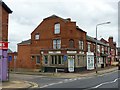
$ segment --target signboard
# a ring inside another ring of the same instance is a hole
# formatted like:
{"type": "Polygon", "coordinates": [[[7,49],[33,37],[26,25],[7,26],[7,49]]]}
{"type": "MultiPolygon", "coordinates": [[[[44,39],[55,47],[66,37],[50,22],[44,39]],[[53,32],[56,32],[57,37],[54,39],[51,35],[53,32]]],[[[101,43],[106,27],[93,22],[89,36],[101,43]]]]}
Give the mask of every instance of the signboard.
{"type": "Polygon", "coordinates": [[[8,42],[0,42],[0,49],[8,49],[8,42]]]}
{"type": "Polygon", "coordinates": [[[47,53],[52,54],[60,54],[62,52],[60,51],[50,51],[47,53]]]}
{"type": "Polygon", "coordinates": [[[71,58],[74,56],[68,56],[68,71],[70,72],[74,72],[74,58],[71,58]]]}
{"type": "Polygon", "coordinates": [[[78,52],[76,51],[67,51],[67,53],[71,53],[74,54],[78,52]]]}

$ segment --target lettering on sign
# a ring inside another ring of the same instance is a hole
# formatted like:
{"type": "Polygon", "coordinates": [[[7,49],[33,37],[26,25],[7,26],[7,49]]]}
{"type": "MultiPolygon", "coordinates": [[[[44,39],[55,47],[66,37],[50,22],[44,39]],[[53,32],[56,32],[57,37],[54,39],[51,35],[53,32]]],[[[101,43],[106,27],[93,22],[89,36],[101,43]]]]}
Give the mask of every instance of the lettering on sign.
{"type": "Polygon", "coordinates": [[[0,42],[0,49],[8,49],[8,42],[0,42]]]}
{"type": "Polygon", "coordinates": [[[49,54],[60,54],[62,52],[60,51],[49,51],[49,54]]]}
{"type": "Polygon", "coordinates": [[[77,51],[67,51],[67,53],[77,53],[77,51]]]}

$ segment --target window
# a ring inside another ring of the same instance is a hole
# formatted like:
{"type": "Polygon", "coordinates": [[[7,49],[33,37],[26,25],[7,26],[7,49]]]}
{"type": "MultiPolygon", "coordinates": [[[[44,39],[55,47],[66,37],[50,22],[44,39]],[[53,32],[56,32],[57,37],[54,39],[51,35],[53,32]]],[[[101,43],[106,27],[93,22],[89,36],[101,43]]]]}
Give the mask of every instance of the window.
{"type": "Polygon", "coordinates": [[[54,64],[54,56],[52,56],[52,64],[54,64]]]}
{"type": "Polygon", "coordinates": [[[78,56],[78,64],[77,62],[78,66],[83,66],[81,65],[85,63],[83,63],[85,59],[85,56],[78,56]]]}
{"type": "Polygon", "coordinates": [[[100,45],[97,45],[97,51],[100,52],[100,45]]]}
{"type": "Polygon", "coordinates": [[[84,48],[84,44],[82,40],[80,40],[79,43],[79,49],[83,50],[84,48]]]}
{"type": "Polygon", "coordinates": [[[58,56],[58,64],[62,64],[61,56],[58,56]]]}
{"type": "Polygon", "coordinates": [[[40,64],[40,56],[36,56],[36,64],[40,64]]]}
{"type": "Polygon", "coordinates": [[[58,23],[54,25],[54,34],[59,34],[60,32],[60,23],[58,23]]]}
{"type": "Polygon", "coordinates": [[[74,40],[70,39],[72,40],[69,40],[69,46],[70,48],[74,48],[74,40]]]}
{"type": "Polygon", "coordinates": [[[51,56],[52,58],[52,64],[63,64],[63,56],[61,55],[55,55],[51,56]]]}
{"type": "Polygon", "coordinates": [[[35,40],[39,40],[40,36],[38,33],[36,34],[35,35],[35,40]]]}
{"type": "Polygon", "coordinates": [[[59,39],[54,39],[53,42],[53,49],[60,49],[61,47],[61,40],[59,39]]]}
{"type": "Polygon", "coordinates": [[[88,43],[88,52],[92,52],[91,51],[90,49],[91,45],[92,44],[88,43]]]}
{"type": "Polygon", "coordinates": [[[57,64],[57,56],[54,56],[55,63],[53,64],[57,64]]]}
{"type": "Polygon", "coordinates": [[[44,56],[44,64],[48,64],[48,56],[44,56]]]}
{"type": "Polygon", "coordinates": [[[102,53],[104,53],[104,46],[102,46],[102,53]]]}

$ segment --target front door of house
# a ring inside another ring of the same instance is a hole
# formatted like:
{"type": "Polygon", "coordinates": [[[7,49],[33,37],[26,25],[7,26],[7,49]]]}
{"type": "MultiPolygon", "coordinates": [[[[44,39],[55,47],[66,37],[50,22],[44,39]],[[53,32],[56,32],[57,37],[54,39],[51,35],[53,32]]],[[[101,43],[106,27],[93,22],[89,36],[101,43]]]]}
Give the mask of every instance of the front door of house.
{"type": "Polygon", "coordinates": [[[74,72],[74,64],[75,56],[68,56],[68,71],[70,72],[74,72]]]}

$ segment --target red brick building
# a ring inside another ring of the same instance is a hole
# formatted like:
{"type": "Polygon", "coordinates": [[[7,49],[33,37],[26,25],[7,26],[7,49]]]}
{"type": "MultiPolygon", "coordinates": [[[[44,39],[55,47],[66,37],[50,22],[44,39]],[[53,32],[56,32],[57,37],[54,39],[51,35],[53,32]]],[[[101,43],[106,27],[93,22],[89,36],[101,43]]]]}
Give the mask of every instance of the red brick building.
{"type": "Polygon", "coordinates": [[[0,21],[1,19],[0,23],[2,23],[2,27],[0,27],[0,41],[8,41],[8,26],[9,14],[13,12],[10,10],[10,9],[4,2],[0,1],[0,4],[3,4],[1,5],[0,6],[0,21]]]}
{"type": "Polygon", "coordinates": [[[16,65],[17,56],[17,52],[12,52],[9,48],[7,52],[8,52],[8,62],[9,60],[8,64],[10,64],[8,66],[10,71],[15,71],[17,66],[16,65]]]}
{"type": "Polygon", "coordinates": [[[0,81],[7,81],[8,79],[8,60],[7,56],[8,56],[7,52],[8,46],[8,24],[9,14],[13,12],[10,10],[10,9],[4,2],[0,1],[0,81]]]}
{"type": "Polygon", "coordinates": [[[45,18],[31,34],[31,39],[26,41],[24,41],[18,44],[18,54],[17,63],[18,63],[17,67],[19,68],[38,69],[40,70],[41,67],[44,67],[44,70],[47,71],[55,71],[56,68],[60,69],[64,69],[66,71],[70,71],[70,68],[67,67],[71,67],[67,64],[71,63],[75,66],[73,66],[74,70],[72,71],[76,71],[80,69],[81,68],[86,68],[86,32],[81,29],[77,26],[76,27],[76,22],[71,21],[71,19],[70,18],[66,19],[64,19],[55,15],[52,15],[52,16],[45,18]],[[68,58],[66,57],[68,56],[68,58]],[[66,58],[67,58],[66,60],[65,59],[66,58]],[[64,58],[64,61],[63,59],[64,58]]]}
{"type": "MultiPolygon", "coordinates": [[[[96,53],[95,55],[96,49],[96,41],[98,44],[97,48],[98,60],[98,67],[104,67],[109,64],[110,64],[109,61],[111,62],[111,54],[110,52],[113,48],[115,51],[115,44],[111,38],[107,41],[103,39],[99,40],[97,40],[94,38],[87,35],[86,36],[86,32],[77,26],[76,27],[76,22],[72,21],[71,20],[70,18],[64,19],[58,16],[54,15],[51,16],[44,19],[43,20],[31,34],[31,39],[24,41],[18,44],[18,54],[16,64],[16,68],[24,70],[35,70],[49,72],[54,72],[58,70],[61,70],[67,72],[77,72],[88,69],[88,70],[95,69],[95,65],[96,61],[95,59],[96,53]]],[[[115,57],[115,54],[112,56],[115,57]]]]}

